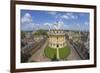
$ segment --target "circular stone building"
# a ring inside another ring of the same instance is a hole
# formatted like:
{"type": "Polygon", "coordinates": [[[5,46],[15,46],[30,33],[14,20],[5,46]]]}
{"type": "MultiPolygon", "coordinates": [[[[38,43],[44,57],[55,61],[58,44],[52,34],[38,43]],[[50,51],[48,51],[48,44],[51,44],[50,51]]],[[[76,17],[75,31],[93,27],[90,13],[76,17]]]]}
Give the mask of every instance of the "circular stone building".
{"type": "Polygon", "coordinates": [[[49,47],[54,48],[62,48],[66,46],[67,44],[66,45],[65,35],[64,31],[59,29],[54,29],[56,30],[50,30],[48,33],[49,39],[48,37],[49,43],[49,47]]]}

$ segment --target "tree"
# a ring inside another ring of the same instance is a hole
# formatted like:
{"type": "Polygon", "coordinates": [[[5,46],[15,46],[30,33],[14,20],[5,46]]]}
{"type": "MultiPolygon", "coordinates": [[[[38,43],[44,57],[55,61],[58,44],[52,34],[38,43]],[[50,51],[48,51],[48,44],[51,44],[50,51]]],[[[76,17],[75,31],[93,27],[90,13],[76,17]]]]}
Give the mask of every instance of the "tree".
{"type": "Polygon", "coordinates": [[[41,36],[39,35],[47,36],[47,32],[44,30],[40,29],[36,31],[33,35],[36,35],[41,36]]]}
{"type": "Polygon", "coordinates": [[[27,62],[29,58],[31,55],[29,54],[23,54],[21,51],[21,63],[23,63],[27,62]]]}
{"type": "Polygon", "coordinates": [[[25,38],[25,32],[23,31],[21,31],[21,37],[22,39],[25,38]]]}

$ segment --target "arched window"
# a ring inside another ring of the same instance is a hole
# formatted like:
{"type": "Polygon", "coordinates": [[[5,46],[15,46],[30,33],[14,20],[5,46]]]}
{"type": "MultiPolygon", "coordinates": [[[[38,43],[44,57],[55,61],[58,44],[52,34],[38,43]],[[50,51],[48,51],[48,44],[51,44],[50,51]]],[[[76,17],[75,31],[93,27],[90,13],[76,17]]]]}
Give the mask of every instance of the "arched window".
{"type": "Polygon", "coordinates": [[[59,47],[58,43],[57,45],[56,45],[58,49],[59,47]]]}

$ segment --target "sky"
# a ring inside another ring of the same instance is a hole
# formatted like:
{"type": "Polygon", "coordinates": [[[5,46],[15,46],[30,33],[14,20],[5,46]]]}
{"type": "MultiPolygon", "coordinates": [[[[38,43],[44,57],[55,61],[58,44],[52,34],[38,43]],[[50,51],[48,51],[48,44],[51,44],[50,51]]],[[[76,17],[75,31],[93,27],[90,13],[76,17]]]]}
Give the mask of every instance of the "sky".
{"type": "Polygon", "coordinates": [[[57,29],[72,30],[87,31],[89,31],[89,24],[90,26],[89,21],[90,23],[89,18],[90,14],[85,12],[69,12],[53,11],[45,11],[41,10],[43,11],[35,10],[21,10],[20,13],[21,17],[20,15],[21,19],[20,21],[21,25],[21,30],[27,31],[32,30],[30,31],[35,30],[42,29],[46,30],[53,29],[57,29]]]}

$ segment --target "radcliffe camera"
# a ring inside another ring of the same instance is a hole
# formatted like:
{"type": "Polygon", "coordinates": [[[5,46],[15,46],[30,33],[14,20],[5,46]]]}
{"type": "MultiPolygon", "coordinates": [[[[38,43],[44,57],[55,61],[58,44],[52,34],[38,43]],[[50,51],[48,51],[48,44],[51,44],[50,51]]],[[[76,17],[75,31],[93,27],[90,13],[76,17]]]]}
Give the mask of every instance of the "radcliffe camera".
{"type": "Polygon", "coordinates": [[[89,60],[90,58],[90,36],[90,30],[89,32],[90,24],[90,20],[89,16],[90,17],[89,13],[79,12],[72,12],[56,11],[52,11],[34,10],[26,10],[22,9],[20,15],[21,15],[20,19],[21,27],[20,26],[21,30],[20,32],[21,34],[21,54],[21,63],[39,62],[43,62],[45,61],[49,62],[58,61],[65,61],[82,60],[89,60]]]}

